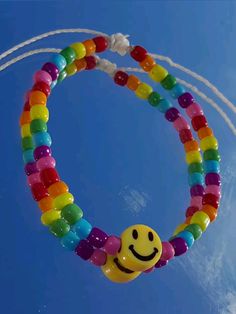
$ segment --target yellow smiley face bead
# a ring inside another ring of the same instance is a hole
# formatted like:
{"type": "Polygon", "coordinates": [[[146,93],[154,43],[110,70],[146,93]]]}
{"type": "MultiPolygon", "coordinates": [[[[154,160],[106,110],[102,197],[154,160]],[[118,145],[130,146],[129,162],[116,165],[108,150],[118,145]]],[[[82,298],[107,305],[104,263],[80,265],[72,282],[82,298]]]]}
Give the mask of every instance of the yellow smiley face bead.
{"type": "Polygon", "coordinates": [[[134,271],[144,271],[149,269],[155,265],[161,257],[162,251],[162,244],[160,239],[156,232],[148,226],[138,224],[132,226],[128,228],[122,233],[121,238],[121,248],[117,255],[118,260],[125,268],[130,269],[134,271]]]}

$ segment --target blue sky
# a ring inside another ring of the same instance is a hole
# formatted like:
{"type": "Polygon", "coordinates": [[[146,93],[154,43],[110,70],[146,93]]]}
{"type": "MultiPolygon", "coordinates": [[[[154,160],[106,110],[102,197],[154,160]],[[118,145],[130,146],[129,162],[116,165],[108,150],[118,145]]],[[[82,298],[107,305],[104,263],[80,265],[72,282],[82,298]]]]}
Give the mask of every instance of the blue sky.
{"type": "MultiPolygon", "coordinates": [[[[0,281],[1,311],[6,314],[53,313],[61,314],[78,312],[91,314],[111,311],[115,314],[124,313],[142,314],[146,312],[176,314],[195,313],[236,314],[235,225],[235,194],[236,172],[235,138],[218,113],[199,99],[220,143],[222,158],[223,196],[218,219],[186,255],[175,260],[167,267],[152,274],[143,276],[128,285],[115,285],[105,279],[100,270],[86,263],[61,247],[58,242],[40,223],[40,212],[31,197],[25,182],[19,137],[18,120],[22,105],[24,92],[30,87],[33,72],[50,58],[46,55],[38,55],[15,65],[0,73],[1,103],[0,144],[1,148],[0,205],[1,211],[0,228],[1,242],[0,265],[0,281]]],[[[137,223],[144,223],[153,227],[163,239],[167,239],[178,223],[182,221],[185,209],[189,202],[186,168],[183,151],[175,132],[159,113],[125,89],[119,88],[103,73],[97,71],[77,75],[67,80],[51,94],[49,103],[51,114],[49,127],[53,140],[53,150],[61,176],[69,185],[78,202],[93,225],[103,228],[109,233],[120,234],[127,226],[137,223]]],[[[0,44],[1,52],[26,39],[41,33],[55,29],[77,27],[95,29],[111,34],[117,32],[131,35],[131,43],[144,45],[149,51],[165,55],[203,75],[211,81],[235,104],[236,98],[235,90],[236,46],[236,2],[226,1],[46,1],[40,2],[0,1],[0,44]]],[[[64,47],[74,41],[81,41],[89,36],[72,34],[47,39],[31,47],[64,47]]],[[[175,75],[193,83],[216,99],[204,86],[178,71],[165,66],[175,75]]],[[[135,65],[130,59],[109,55],[110,59],[121,65],[135,65]]],[[[219,102],[235,123],[235,116],[219,102]]]]}

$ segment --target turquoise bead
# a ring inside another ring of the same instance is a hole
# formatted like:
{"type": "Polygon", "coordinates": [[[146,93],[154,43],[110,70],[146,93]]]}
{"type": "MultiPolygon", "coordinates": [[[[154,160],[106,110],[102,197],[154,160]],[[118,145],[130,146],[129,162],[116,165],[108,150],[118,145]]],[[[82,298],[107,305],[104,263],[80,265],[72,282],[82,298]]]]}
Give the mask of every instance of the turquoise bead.
{"type": "Polygon", "coordinates": [[[166,99],[161,99],[159,103],[156,108],[161,112],[164,113],[169,109],[172,107],[173,107],[170,101],[166,99]]]}
{"type": "Polygon", "coordinates": [[[55,80],[51,83],[50,88],[52,89],[56,86],[58,81],[56,80],[55,80]]]}
{"type": "Polygon", "coordinates": [[[52,143],[51,137],[50,136],[48,132],[40,132],[33,134],[33,138],[34,144],[36,147],[45,145],[46,146],[50,147],[52,143]]]}
{"type": "Polygon", "coordinates": [[[204,169],[206,173],[219,173],[220,171],[220,165],[218,161],[214,160],[207,160],[205,161],[204,162],[204,169]]]}
{"type": "Polygon", "coordinates": [[[189,175],[188,179],[189,178],[188,182],[191,187],[195,185],[204,185],[204,178],[202,174],[197,172],[190,174],[189,175]]]}
{"type": "Polygon", "coordinates": [[[86,220],[82,218],[83,219],[81,219],[73,225],[72,229],[80,239],[85,239],[90,233],[91,232],[92,228],[91,224],[86,220]]]}
{"type": "Polygon", "coordinates": [[[185,88],[180,84],[177,83],[177,85],[176,83],[170,91],[170,93],[171,97],[175,99],[182,95],[182,94],[186,92],[185,88]]]}
{"type": "Polygon", "coordinates": [[[185,240],[185,241],[187,244],[188,248],[189,248],[193,245],[194,241],[194,237],[192,233],[188,231],[183,231],[179,233],[176,237],[180,237],[185,240]]]}
{"type": "Polygon", "coordinates": [[[25,164],[32,162],[36,161],[34,159],[34,153],[33,155],[34,150],[32,149],[28,149],[30,150],[25,150],[23,153],[23,160],[25,164]]]}
{"type": "Polygon", "coordinates": [[[67,63],[65,57],[60,54],[54,54],[51,59],[50,61],[55,64],[57,68],[58,68],[60,72],[66,67],[67,63]]]}
{"type": "Polygon", "coordinates": [[[74,232],[70,231],[69,231],[66,235],[62,237],[60,243],[61,241],[61,245],[71,251],[74,251],[75,249],[78,245],[80,241],[80,239],[74,232]]]}

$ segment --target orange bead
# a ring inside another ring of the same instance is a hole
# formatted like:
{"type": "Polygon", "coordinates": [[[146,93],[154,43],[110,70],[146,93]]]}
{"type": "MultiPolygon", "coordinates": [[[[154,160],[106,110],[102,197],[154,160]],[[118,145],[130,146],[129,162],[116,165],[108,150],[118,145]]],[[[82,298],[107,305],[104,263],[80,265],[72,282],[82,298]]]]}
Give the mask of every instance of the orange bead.
{"type": "Polygon", "coordinates": [[[85,45],[86,52],[86,56],[89,56],[95,53],[96,51],[96,46],[93,40],[87,40],[83,42],[84,47],[85,45]]]}
{"type": "Polygon", "coordinates": [[[59,195],[64,193],[68,192],[69,189],[65,182],[61,181],[59,181],[51,185],[48,189],[48,191],[51,197],[54,198],[59,195]]]}
{"type": "Polygon", "coordinates": [[[35,105],[46,105],[47,99],[46,95],[42,92],[37,90],[31,92],[29,98],[29,102],[31,107],[35,105]]]}
{"type": "Polygon", "coordinates": [[[74,62],[77,68],[77,71],[80,71],[85,69],[87,65],[87,63],[85,59],[83,57],[82,59],[76,60],[74,62]]]}
{"type": "Polygon", "coordinates": [[[184,223],[186,224],[190,224],[190,223],[192,216],[188,216],[190,217],[187,217],[184,223]]]}
{"type": "Polygon", "coordinates": [[[22,112],[19,123],[20,123],[20,127],[21,126],[25,124],[29,124],[31,122],[30,111],[26,111],[22,112]]]}
{"type": "Polygon", "coordinates": [[[203,127],[198,130],[198,135],[199,139],[202,139],[206,137],[214,135],[213,134],[213,132],[211,128],[207,127],[203,127]]]}
{"type": "Polygon", "coordinates": [[[213,222],[217,217],[218,213],[217,209],[210,205],[203,205],[202,209],[201,210],[206,213],[209,217],[211,222],[213,222]]]}
{"type": "Polygon", "coordinates": [[[148,72],[152,69],[155,64],[156,64],[154,59],[151,56],[147,55],[143,61],[138,64],[142,67],[142,69],[147,72],[148,72]]]}
{"type": "Polygon", "coordinates": [[[130,75],[127,82],[126,86],[131,90],[135,91],[140,84],[142,82],[134,75],[130,75]]]}
{"type": "Polygon", "coordinates": [[[185,153],[186,152],[195,151],[199,151],[199,146],[197,141],[196,140],[192,140],[187,142],[184,144],[185,153]]]}
{"type": "Polygon", "coordinates": [[[40,209],[44,212],[45,212],[54,208],[53,202],[53,198],[49,196],[48,196],[46,197],[45,197],[38,202],[38,205],[40,209]]]}

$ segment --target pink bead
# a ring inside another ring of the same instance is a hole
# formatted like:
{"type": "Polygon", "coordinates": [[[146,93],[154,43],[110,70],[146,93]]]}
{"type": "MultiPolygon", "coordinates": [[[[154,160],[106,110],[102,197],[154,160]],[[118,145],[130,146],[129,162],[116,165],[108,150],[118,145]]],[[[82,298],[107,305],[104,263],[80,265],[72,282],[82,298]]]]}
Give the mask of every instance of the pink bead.
{"type": "Polygon", "coordinates": [[[221,198],[221,190],[220,186],[214,185],[208,185],[205,190],[206,194],[212,194],[219,198],[221,198]]]}
{"type": "Polygon", "coordinates": [[[38,170],[41,171],[44,169],[51,168],[55,168],[56,162],[54,158],[50,156],[45,156],[47,157],[44,157],[38,160],[36,165],[38,170]]]}
{"type": "Polygon", "coordinates": [[[101,266],[105,264],[106,262],[107,256],[106,252],[103,251],[99,249],[96,249],[93,253],[90,259],[90,260],[93,264],[97,266],[101,266]]]}
{"type": "Polygon", "coordinates": [[[202,196],[195,196],[191,198],[191,200],[190,205],[194,207],[198,207],[200,210],[202,206],[202,196]]]}
{"type": "Polygon", "coordinates": [[[193,117],[203,115],[203,111],[201,107],[196,103],[192,103],[186,110],[187,115],[192,119],[193,117]]]}
{"type": "Polygon", "coordinates": [[[41,70],[40,70],[35,73],[33,78],[35,83],[40,82],[44,82],[48,85],[50,86],[52,82],[52,79],[49,73],[45,71],[41,70]]]}
{"type": "Polygon", "coordinates": [[[175,253],[173,246],[172,247],[171,243],[167,242],[162,242],[162,254],[160,259],[165,261],[168,260],[172,259],[174,257],[175,253]]]}
{"type": "Polygon", "coordinates": [[[149,273],[154,272],[152,271],[156,268],[154,266],[144,271],[144,273],[149,273]]]}
{"type": "Polygon", "coordinates": [[[34,173],[28,176],[27,179],[27,183],[30,187],[36,183],[40,183],[41,181],[39,172],[35,172],[37,173],[34,173]]]}
{"type": "Polygon", "coordinates": [[[173,123],[174,127],[178,132],[184,129],[190,129],[190,127],[188,123],[184,117],[181,116],[177,118],[173,123]]]}
{"type": "Polygon", "coordinates": [[[107,240],[103,248],[104,248],[104,250],[108,253],[106,254],[112,255],[116,255],[116,254],[120,248],[121,244],[121,242],[120,238],[119,238],[115,236],[109,236],[107,240]]]}
{"type": "Polygon", "coordinates": [[[29,95],[30,97],[31,90],[27,91],[26,92],[24,95],[24,100],[27,101],[29,100],[29,95]]]}

